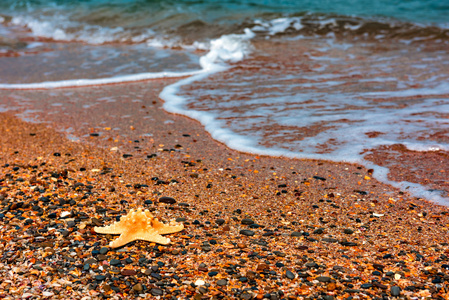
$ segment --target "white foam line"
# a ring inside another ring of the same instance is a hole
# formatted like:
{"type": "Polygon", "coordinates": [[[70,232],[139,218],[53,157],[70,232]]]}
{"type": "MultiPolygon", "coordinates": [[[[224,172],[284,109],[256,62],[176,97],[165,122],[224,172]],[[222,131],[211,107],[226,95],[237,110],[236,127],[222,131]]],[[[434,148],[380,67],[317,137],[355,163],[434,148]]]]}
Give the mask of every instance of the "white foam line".
{"type": "Polygon", "coordinates": [[[108,78],[88,79],[79,79],[69,80],[55,81],[51,81],[36,83],[10,84],[0,84],[0,89],[12,89],[16,90],[33,89],[49,89],[71,87],[77,87],[98,85],[111,84],[130,82],[161,78],[170,78],[183,77],[195,75],[199,74],[204,73],[204,70],[197,70],[199,71],[183,72],[166,72],[144,73],[112,77],[108,78]]]}

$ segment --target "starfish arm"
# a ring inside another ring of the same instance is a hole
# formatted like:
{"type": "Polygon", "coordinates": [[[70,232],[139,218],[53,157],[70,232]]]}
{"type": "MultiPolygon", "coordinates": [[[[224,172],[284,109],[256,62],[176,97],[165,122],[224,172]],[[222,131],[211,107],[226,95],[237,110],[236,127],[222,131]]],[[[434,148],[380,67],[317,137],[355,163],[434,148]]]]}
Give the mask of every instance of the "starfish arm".
{"type": "Polygon", "coordinates": [[[94,231],[97,233],[106,234],[120,234],[124,231],[123,224],[120,223],[122,222],[116,222],[108,226],[100,227],[94,227],[94,231]]]}
{"type": "Polygon", "coordinates": [[[184,225],[182,224],[172,226],[170,225],[166,225],[162,223],[156,218],[154,220],[153,218],[152,224],[153,228],[160,234],[168,234],[178,232],[183,230],[184,229],[184,225]]]}
{"type": "Polygon", "coordinates": [[[160,236],[157,231],[153,229],[144,231],[144,230],[136,230],[131,229],[124,232],[116,239],[110,243],[110,247],[115,248],[120,247],[130,242],[137,240],[143,240],[157,243],[161,244],[166,245],[170,243],[170,239],[160,236]]]}

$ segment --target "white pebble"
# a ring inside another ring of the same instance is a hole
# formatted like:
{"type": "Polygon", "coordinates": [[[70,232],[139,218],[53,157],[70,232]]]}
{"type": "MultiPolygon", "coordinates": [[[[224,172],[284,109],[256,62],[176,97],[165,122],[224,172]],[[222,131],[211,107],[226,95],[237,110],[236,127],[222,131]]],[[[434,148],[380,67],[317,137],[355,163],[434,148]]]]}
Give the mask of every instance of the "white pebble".
{"type": "Polygon", "coordinates": [[[67,216],[71,214],[71,213],[67,211],[63,211],[62,213],[61,211],[60,217],[62,218],[67,216]]]}
{"type": "Polygon", "coordinates": [[[206,283],[204,282],[206,281],[199,279],[194,283],[196,286],[202,286],[206,283]]]}

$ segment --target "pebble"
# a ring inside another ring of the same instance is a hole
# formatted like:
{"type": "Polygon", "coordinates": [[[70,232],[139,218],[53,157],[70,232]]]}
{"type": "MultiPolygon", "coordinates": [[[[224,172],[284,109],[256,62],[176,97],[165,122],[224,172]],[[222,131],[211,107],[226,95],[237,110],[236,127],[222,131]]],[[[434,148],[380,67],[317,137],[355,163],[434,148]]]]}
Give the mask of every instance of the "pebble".
{"type": "Polygon", "coordinates": [[[320,276],[315,279],[318,280],[320,282],[330,282],[331,280],[331,278],[326,276],[320,276]]]}
{"type": "Polygon", "coordinates": [[[372,287],[373,285],[370,283],[365,283],[360,286],[360,287],[364,289],[367,289],[372,287]]]}
{"type": "Polygon", "coordinates": [[[241,224],[246,225],[251,225],[255,223],[252,219],[246,218],[247,219],[242,219],[241,222],[241,224]]]}
{"type": "Polygon", "coordinates": [[[116,266],[117,265],[121,264],[121,261],[116,259],[111,259],[110,261],[110,265],[116,266]]]}
{"type": "Polygon", "coordinates": [[[70,233],[68,230],[63,229],[59,230],[59,231],[63,237],[67,237],[70,233]]]}
{"type": "Polygon", "coordinates": [[[168,197],[164,196],[164,197],[159,198],[159,202],[169,204],[173,204],[177,202],[174,198],[170,197],[168,197]]]}
{"type": "Polygon", "coordinates": [[[215,222],[216,224],[221,225],[225,223],[225,220],[223,219],[216,219],[215,222]]]}
{"type": "Polygon", "coordinates": [[[285,274],[285,276],[289,279],[294,279],[295,277],[295,275],[289,270],[287,270],[285,274]]]}
{"type": "Polygon", "coordinates": [[[242,235],[248,236],[252,236],[255,235],[255,232],[251,230],[240,230],[239,234],[240,233],[242,235]]]}
{"type": "Polygon", "coordinates": [[[217,285],[220,286],[226,286],[228,283],[229,282],[225,279],[221,279],[217,281],[217,285]]]}
{"type": "Polygon", "coordinates": [[[138,273],[134,270],[130,269],[123,269],[120,273],[121,275],[126,276],[133,276],[137,274],[138,273]]]}
{"type": "Polygon", "coordinates": [[[245,292],[240,295],[240,299],[248,300],[253,299],[253,294],[251,293],[249,293],[245,291],[245,292]]]}
{"type": "Polygon", "coordinates": [[[137,292],[141,292],[143,289],[143,288],[142,284],[138,283],[139,284],[134,285],[132,289],[133,290],[137,292]]]}
{"type": "Polygon", "coordinates": [[[355,232],[351,229],[347,229],[349,228],[345,229],[342,231],[346,234],[352,234],[355,232]]]}
{"type": "Polygon", "coordinates": [[[401,289],[397,286],[393,286],[390,288],[390,292],[392,296],[396,297],[400,295],[401,289]]]}
{"type": "Polygon", "coordinates": [[[201,279],[197,279],[199,280],[195,281],[194,285],[197,286],[203,286],[205,283],[205,281],[201,279]]]}
{"type": "Polygon", "coordinates": [[[302,235],[302,233],[300,232],[294,231],[296,232],[292,232],[291,235],[293,237],[301,237],[302,235]]]}
{"type": "Polygon", "coordinates": [[[106,254],[109,250],[110,249],[106,247],[102,247],[100,250],[100,254],[104,254],[102,255],[106,254]]]}
{"type": "Polygon", "coordinates": [[[95,278],[97,281],[103,281],[106,277],[107,276],[101,275],[96,275],[95,278]]]}
{"type": "Polygon", "coordinates": [[[163,295],[163,291],[161,289],[157,288],[152,288],[150,291],[151,295],[156,296],[158,296],[163,295]]]}
{"type": "Polygon", "coordinates": [[[208,252],[212,250],[211,245],[202,245],[201,248],[203,251],[208,252]]]}

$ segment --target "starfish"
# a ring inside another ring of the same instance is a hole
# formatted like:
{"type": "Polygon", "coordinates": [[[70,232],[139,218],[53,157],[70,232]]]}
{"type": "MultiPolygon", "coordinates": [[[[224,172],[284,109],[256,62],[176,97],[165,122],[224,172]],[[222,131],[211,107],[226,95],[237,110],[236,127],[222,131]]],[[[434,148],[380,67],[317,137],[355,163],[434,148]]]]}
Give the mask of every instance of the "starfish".
{"type": "Polygon", "coordinates": [[[109,244],[110,247],[115,248],[120,247],[130,242],[137,240],[143,240],[157,243],[165,245],[170,243],[171,240],[160,235],[178,232],[184,229],[183,224],[179,224],[175,222],[171,222],[168,226],[162,223],[147,210],[143,211],[140,207],[137,211],[131,209],[127,215],[122,217],[119,222],[116,222],[108,226],[102,227],[94,227],[95,232],[103,234],[120,234],[120,236],[109,244]]]}

